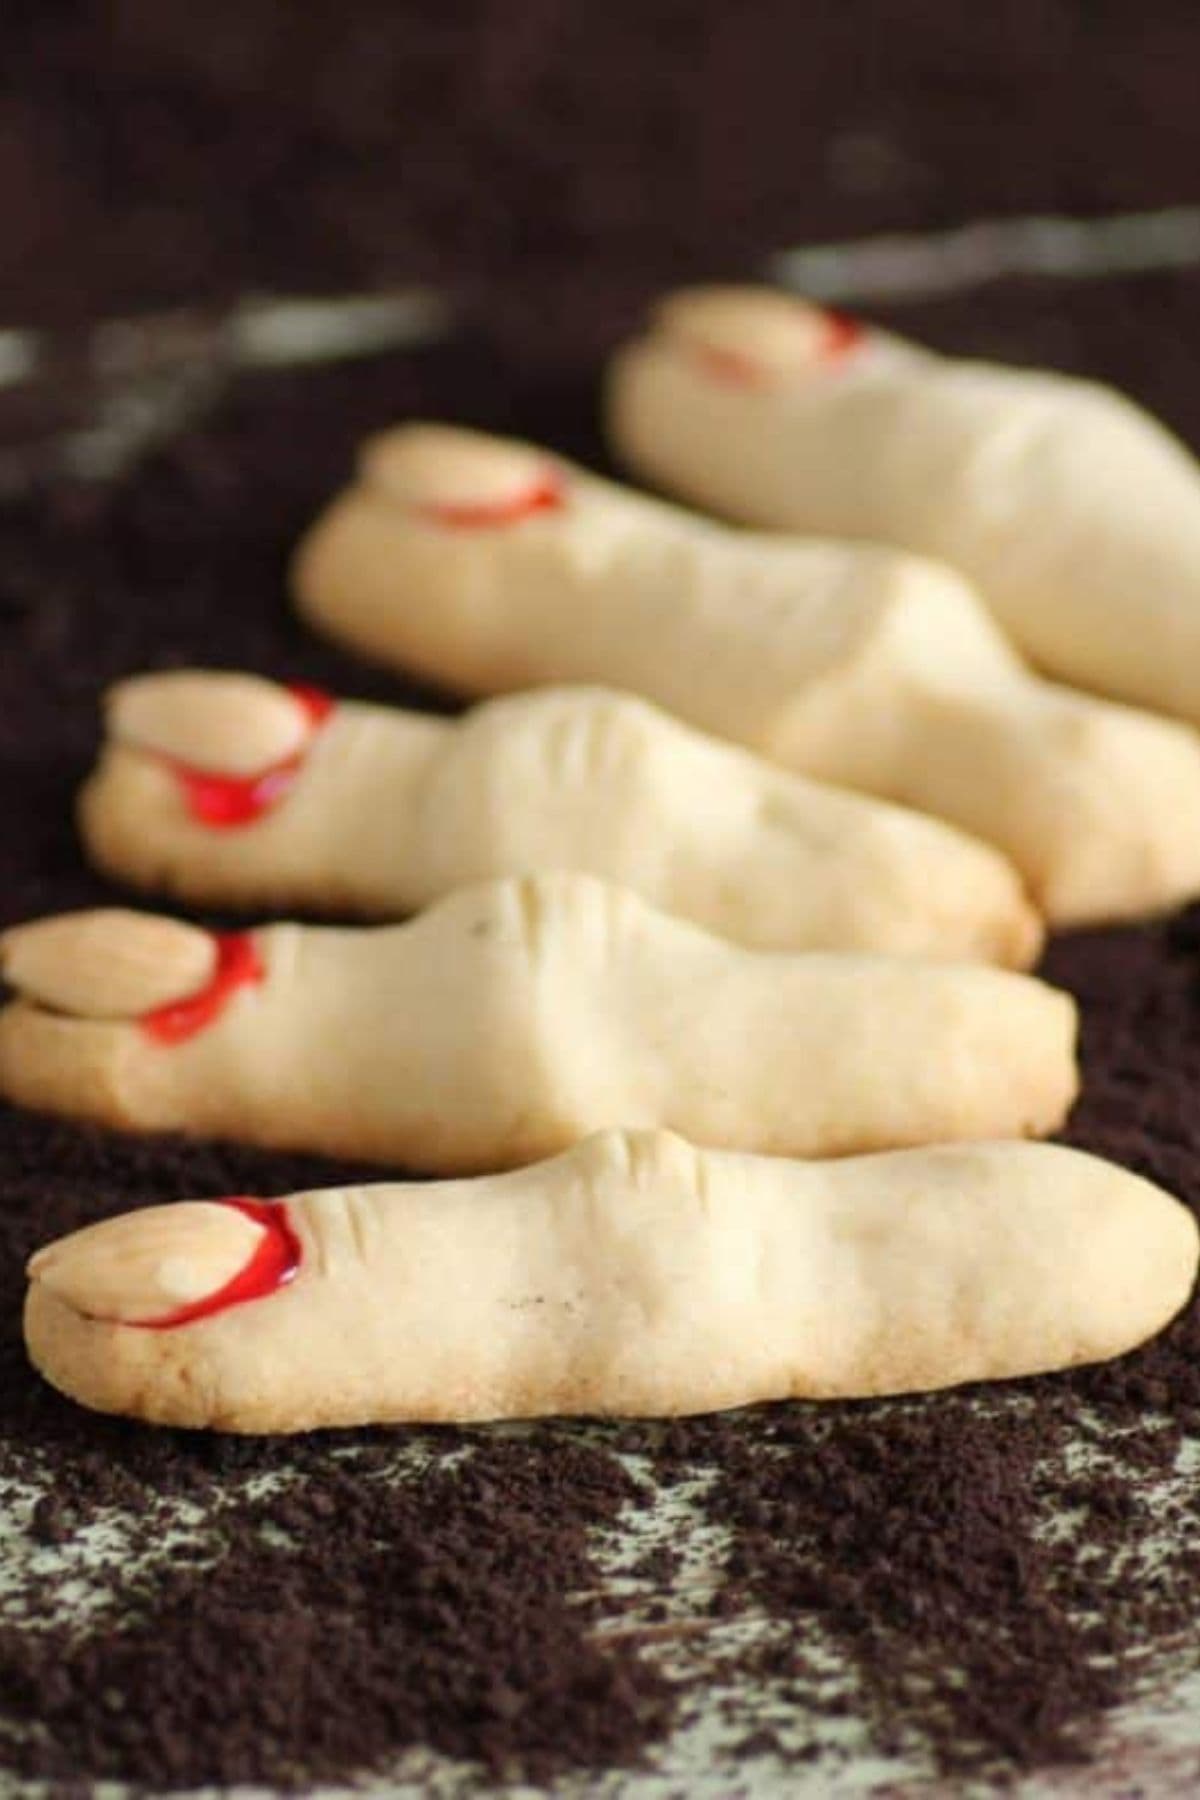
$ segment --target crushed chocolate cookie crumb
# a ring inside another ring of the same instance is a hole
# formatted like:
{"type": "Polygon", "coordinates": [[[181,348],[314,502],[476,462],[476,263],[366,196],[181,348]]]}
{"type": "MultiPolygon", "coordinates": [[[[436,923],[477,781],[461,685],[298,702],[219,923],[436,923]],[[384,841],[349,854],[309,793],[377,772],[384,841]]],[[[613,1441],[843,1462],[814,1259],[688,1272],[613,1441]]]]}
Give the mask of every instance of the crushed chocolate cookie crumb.
{"type": "Polygon", "coordinates": [[[263,1781],[288,1788],[386,1768],[404,1750],[416,1744],[481,1763],[491,1773],[546,1779],[567,1765],[614,1767],[634,1762],[671,1721],[671,1685],[642,1659],[635,1642],[596,1635],[599,1600],[575,1597],[597,1585],[588,1534],[612,1522],[637,1491],[613,1456],[534,1433],[475,1444],[445,1467],[434,1443],[426,1469],[397,1480],[385,1450],[367,1451],[344,1462],[305,1453],[305,1475],[271,1498],[214,1505],[194,1559],[172,1555],[151,1575],[119,1581],[99,1616],[82,1633],[68,1622],[39,1629],[0,1625],[0,1692],[6,1696],[7,1757],[18,1774],[59,1780],[87,1776],[178,1787],[263,1781]],[[12,1720],[22,1715],[37,1727],[14,1738],[12,1720]]]}
{"type": "Polygon", "coordinates": [[[694,1428],[696,1462],[713,1470],[705,1511],[729,1531],[722,1598],[760,1609],[790,1629],[764,1653],[755,1647],[745,1667],[775,1684],[791,1705],[815,1713],[853,1706],[869,1718],[876,1746],[914,1754],[948,1776],[1088,1759],[1103,1717],[1142,1679],[1141,1658],[1157,1642],[1166,1651],[1189,1621],[1200,1576],[1200,1539],[1182,1492],[1174,1496],[1169,1517],[1146,1517],[1138,1495],[1174,1473],[1180,1440],[1169,1425],[1097,1436],[1087,1477],[1070,1474],[1079,1446],[1079,1422],[1057,1394],[1010,1390],[1001,1399],[958,1396],[836,1409],[818,1420],[793,1408],[769,1409],[750,1419],[698,1423],[694,1428]],[[843,1678],[835,1690],[815,1649],[824,1640],[841,1652],[843,1678]],[[1163,1563],[1162,1525],[1174,1533],[1163,1563]]]}

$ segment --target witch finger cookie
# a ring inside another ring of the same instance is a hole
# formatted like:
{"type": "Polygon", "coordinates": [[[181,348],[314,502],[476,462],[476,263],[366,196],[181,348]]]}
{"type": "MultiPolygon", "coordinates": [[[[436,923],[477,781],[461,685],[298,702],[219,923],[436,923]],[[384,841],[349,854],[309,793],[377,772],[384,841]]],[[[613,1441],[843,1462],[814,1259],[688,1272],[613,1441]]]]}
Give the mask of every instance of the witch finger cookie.
{"type": "Polygon", "coordinates": [[[686,727],[634,697],[593,689],[548,690],[489,702],[456,720],[343,701],[244,675],[187,670],[130,678],[108,694],[102,757],[79,801],[80,825],[92,859],[121,880],[197,903],[395,918],[419,909],[460,886],[495,876],[574,868],[627,885],[658,906],[752,948],[874,951],[1027,966],[1038,955],[1042,928],[1013,868],[996,851],[939,822],[787,773],[686,727]]]}
{"type": "Polygon", "coordinates": [[[606,1125],[670,1126],[701,1142],[816,1157],[942,1139],[1048,1133],[1060,1124],[1076,1093],[1075,1008],[1069,997],[1032,978],[981,967],[871,957],[748,952],[654,909],[628,891],[577,873],[499,880],[456,893],[407,926],[354,930],[279,925],[219,936],[182,923],[119,910],[67,915],[16,927],[0,940],[3,976],[18,998],[0,1012],[0,1094],[21,1105],[135,1131],[173,1130],[448,1172],[494,1169],[545,1156],[606,1125]]]}
{"type": "Polygon", "coordinates": [[[552,1414],[674,1415],[784,1398],[828,1399],[893,1394],[1040,1372],[1118,1355],[1160,1330],[1186,1301],[1196,1275],[1198,1230],[1188,1210],[1149,1182],[1096,1158],[1059,1147],[1015,1143],[932,1148],[815,1164],[696,1148],[669,1133],[609,1132],[535,1167],[473,1181],[335,1189],[264,1202],[245,1197],[153,1207],[93,1226],[40,1250],[30,1262],[24,1333],[32,1360],[52,1384],[88,1406],[175,1426],[267,1433],[407,1420],[484,1420],[552,1414]]]}
{"type": "Polygon", "coordinates": [[[608,409],[612,442],[632,469],[672,494],[747,524],[885,542],[944,559],[970,578],[1011,637],[1035,662],[1056,678],[1200,724],[1200,465],[1156,420],[1111,388],[1060,374],[943,357],[766,288],[702,288],[676,293],[659,304],[644,335],[617,353],[608,376],[608,409]]]}
{"type": "Polygon", "coordinates": [[[299,548],[292,575],[300,609],[311,623],[368,654],[476,695],[565,682],[598,682],[644,695],[686,721],[793,770],[930,812],[992,843],[1011,858],[1049,921],[1066,926],[1162,911],[1200,892],[1200,736],[1178,724],[1084,696],[1033,677],[964,580],[947,567],[894,549],[736,532],[605,483],[535,447],[443,427],[409,425],[368,443],[355,482],[318,521],[299,548]]]}

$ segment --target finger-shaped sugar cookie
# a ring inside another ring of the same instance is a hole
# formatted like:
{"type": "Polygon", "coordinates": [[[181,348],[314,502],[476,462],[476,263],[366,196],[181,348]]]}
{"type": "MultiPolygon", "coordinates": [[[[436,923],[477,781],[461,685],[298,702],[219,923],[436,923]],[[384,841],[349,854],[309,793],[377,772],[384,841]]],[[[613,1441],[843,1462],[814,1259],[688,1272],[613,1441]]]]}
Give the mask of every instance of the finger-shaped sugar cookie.
{"type": "Polygon", "coordinates": [[[1072,1149],[1011,1144],[926,1148],[819,1165],[696,1148],[668,1133],[607,1132],[533,1168],[472,1181],[315,1191],[276,1202],[187,1202],[126,1215],[58,1241],[32,1258],[24,1327],[31,1359],[54,1385],[89,1406],[171,1425],[263,1433],[403,1420],[476,1420],[554,1414],[674,1415],[774,1399],[868,1397],[1034,1373],[1120,1355],[1162,1328],[1185,1302],[1197,1272],[1197,1226],[1182,1205],[1143,1179],[1072,1149]]]}
{"type": "Polygon", "coordinates": [[[89,851],[107,871],[147,889],[165,889],[194,903],[288,908],[393,917],[416,910],[461,885],[498,875],[574,867],[624,884],[665,909],[753,948],[865,950],[1027,966],[1038,954],[1042,930],[1012,867],[991,848],[929,818],[799,778],[684,726],[636,698],[598,690],[551,690],[493,701],[454,721],[346,702],[331,706],[257,678],[192,671],[129,679],[109,694],[103,759],[81,796],[80,818],[89,851]]]}
{"type": "Polygon", "coordinates": [[[894,337],[847,324],[797,299],[766,288],[681,291],[658,306],[647,335],[620,351],[610,372],[609,407],[612,438],[629,465],[671,493],[749,524],[881,541],[942,558],[969,575],[1014,640],[1045,670],[1059,679],[1200,722],[1200,468],[1184,447],[1130,400],[1098,384],[1056,374],[939,357],[894,337]]]}
{"type": "Polygon", "coordinates": [[[828,954],[792,955],[747,951],[654,909],[628,891],[577,873],[506,879],[459,891],[411,924],[358,931],[281,925],[219,940],[189,925],[122,912],[68,916],[18,927],[0,941],[5,976],[21,997],[0,1013],[0,1093],[17,1103],[125,1128],[179,1130],[451,1172],[497,1168],[547,1155],[606,1125],[666,1125],[700,1141],[786,1154],[827,1155],[944,1139],[1045,1133],[1059,1126],[1076,1092],[1073,1001],[1033,978],[975,966],[828,954]]]}
{"type": "Polygon", "coordinates": [[[1165,909],[1200,891],[1200,736],[1183,726],[1056,688],[1033,677],[961,577],[943,565],[881,547],[753,535],[721,527],[608,484],[529,447],[442,428],[412,425],[368,444],[356,483],[317,523],[298,552],[293,578],[302,610],[311,621],[365,651],[475,693],[570,681],[597,681],[642,694],[690,722],[790,768],[930,812],[991,841],[1012,858],[1050,921],[1074,924],[1165,909]]]}

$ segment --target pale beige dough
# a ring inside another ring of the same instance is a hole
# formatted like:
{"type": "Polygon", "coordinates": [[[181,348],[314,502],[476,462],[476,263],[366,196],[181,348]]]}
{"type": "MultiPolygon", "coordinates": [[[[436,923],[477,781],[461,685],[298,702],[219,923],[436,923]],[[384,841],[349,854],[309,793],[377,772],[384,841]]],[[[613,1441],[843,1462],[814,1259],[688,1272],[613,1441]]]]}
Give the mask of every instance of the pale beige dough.
{"type": "Polygon", "coordinates": [[[283,1203],[302,1256],[291,1285],[201,1321],[157,1331],[127,1321],[165,1316],[204,1279],[218,1289],[245,1264],[246,1222],[220,1205],[183,1203],[95,1226],[35,1256],[24,1320],[31,1359],[55,1386],[91,1407],[178,1426],[268,1433],[401,1420],[477,1420],[553,1414],[677,1415],[788,1397],[823,1399],[891,1394],[1042,1372],[1122,1354],[1163,1328],[1189,1297],[1197,1267],[1197,1227],[1185,1207],[1140,1177],[1072,1149],[1004,1143],[905,1151],[821,1165],[694,1148],[670,1133],[606,1132],[535,1168],[468,1182],[350,1188],[297,1195],[283,1203]]]}
{"type": "Polygon", "coordinates": [[[460,885],[494,876],[573,867],[622,883],[665,909],[752,948],[860,950],[1029,966],[1040,949],[1042,929],[1014,870],[996,851],[936,820],[795,776],[683,726],[639,699],[601,690],[551,690],[492,701],[456,721],[345,701],[301,743],[286,728],[273,739],[284,691],[272,683],[207,671],[133,677],[111,691],[106,710],[106,746],[78,806],[82,832],[93,860],[122,880],[198,903],[394,917],[417,910],[460,885]],[[298,751],[303,760],[292,787],[273,809],[250,825],[215,830],[190,815],[171,763],[186,760],[216,774],[246,774],[248,742],[268,765],[298,751]]]}
{"type": "Polygon", "coordinates": [[[1069,997],[1032,978],[981,967],[854,956],[749,952],[653,909],[630,892],[578,873],[504,879],[458,892],[409,925],[361,930],[274,925],[253,933],[264,978],[237,989],[215,1021],[181,1042],[158,1042],[133,1013],[122,1019],[86,1016],[109,959],[132,962],[140,926],[153,941],[165,921],[125,913],[74,917],[82,955],[73,961],[67,919],[23,926],[0,943],[7,980],[26,987],[0,1014],[0,1093],[15,1103],[132,1130],[175,1130],[447,1172],[495,1169],[549,1154],[606,1125],[670,1126],[701,1142],[817,1157],[943,1139],[1048,1133],[1060,1124],[1076,1093],[1075,1008],[1069,997]],[[49,990],[36,980],[38,933],[52,937],[59,958],[49,990]],[[95,917],[110,921],[110,944],[95,930],[95,917]]]}
{"type": "Polygon", "coordinates": [[[938,356],[892,336],[870,331],[848,355],[829,358],[813,345],[816,309],[769,289],[682,292],[660,306],[647,333],[618,352],[608,374],[608,414],[612,442],[633,470],[682,499],[750,525],[881,541],[945,560],[970,578],[1012,638],[1032,660],[1058,679],[1200,723],[1200,466],[1182,443],[1127,398],[1100,384],[1051,373],[938,356]],[[757,380],[716,379],[705,352],[745,356],[757,380]]]}
{"type": "MultiPolygon", "coordinates": [[[[935,814],[993,843],[1013,861],[1052,924],[1080,924],[1165,910],[1200,892],[1200,736],[1183,726],[1056,687],[1033,676],[959,574],[898,549],[736,532],[607,483],[531,447],[434,426],[406,426],[373,441],[364,452],[358,478],[313,526],[297,552],[292,583],[306,620],[369,655],[477,695],[564,682],[598,682],[642,694],[700,728],[739,743],[796,772],[857,788],[935,814]],[[461,511],[463,488],[446,474],[458,455],[476,478],[488,442],[509,496],[522,470],[532,496],[543,491],[551,467],[561,504],[463,525],[430,502],[435,475],[461,511]]],[[[940,505],[944,489],[929,471],[929,505],[940,505]]]]}

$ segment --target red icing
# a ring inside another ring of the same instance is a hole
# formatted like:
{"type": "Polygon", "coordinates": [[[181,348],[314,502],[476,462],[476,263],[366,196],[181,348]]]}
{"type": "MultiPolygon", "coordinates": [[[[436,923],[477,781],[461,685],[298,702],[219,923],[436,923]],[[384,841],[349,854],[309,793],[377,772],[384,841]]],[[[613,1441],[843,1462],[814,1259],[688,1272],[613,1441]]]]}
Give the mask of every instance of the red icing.
{"type": "MultiPolygon", "coordinates": [[[[168,765],[180,782],[191,815],[200,822],[215,828],[239,827],[253,822],[278,804],[294,784],[307,756],[307,746],[252,776],[232,776],[207,773],[182,762],[169,760],[168,765]]],[[[288,684],[288,690],[304,710],[312,731],[319,730],[336,708],[336,702],[321,690],[304,684],[288,684]]]]}
{"type": "Polygon", "coordinates": [[[253,937],[244,933],[215,935],[217,966],[209,983],[195,994],[157,1008],[143,1015],[139,1023],[148,1035],[166,1046],[180,1043],[211,1024],[223,1011],[238,988],[263,981],[265,970],[253,937]]]}
{"type": "Polygon", "coordinates": [[[268,1297],[290,1282],[298,1271],[302,1255],[300,1242],[290,1223],[284,1204],[231,1196],[216,1203],[233,1207],[262,1227],[263,1235],[243,1268],[212,1294],[157,1318],[124,1322],[136,1328],[156,1330],[171,1329],[201,1320],[243,1303],[268,1297]]]}
{"type": "Polygon", "coordinates": [[[318,687],[303,683],[287,683],[287,690],[304,710],[311,726],[314,730],[323,725],[335,708],[336,702],[333,697],[318,687]]]}
{"type": "Polygon", "coordinates": [[[827,361],[839,359],[862,345],[867,335],[866,327],[858,320],[836,311],[827,311],[825,315],[826,327],[826,338],[823,350],[823,359],[827,361]]]}
{"type": "MultiPolygon", "coordinates": [[[[710,375],[719,381],[732,385],[761,387],[774,384],[778,378],[765,371],[751,355],[728,349],[698,343],[693,350],[710,375]]],[[[832,310],[823,313],[824,337],[814,356],[814,368],[837,363],[862,344],[866,336],[866,328],[857,320],[832,310]]]]}
{"type": "Polygon", "coordinates": [[[541,512],[556,510],[564,504],[563,482],[555,471],[548,470],[524,490],[500,500],[456,503],[429,503],[421,509],[430,519],[443,526],[458,529],[470,529],[509,525],[541,512]]]}
{"type": "Polygon", "coordinates": [[[291,788],[303,763],[303,753],[298,753],[262,773],[251,777],[220,776],[203,774],[182,764],[172,764],[173,770],[182,787],[190,812],[199,822],[218,828],[244,825],[254,821],[275,806],[291,788]]]}

